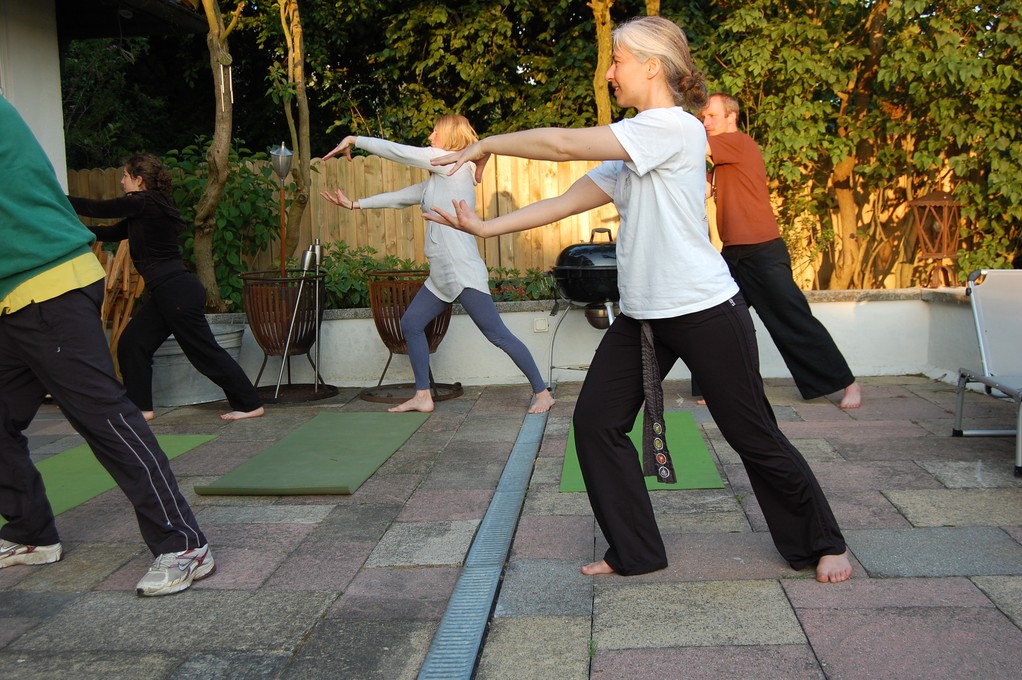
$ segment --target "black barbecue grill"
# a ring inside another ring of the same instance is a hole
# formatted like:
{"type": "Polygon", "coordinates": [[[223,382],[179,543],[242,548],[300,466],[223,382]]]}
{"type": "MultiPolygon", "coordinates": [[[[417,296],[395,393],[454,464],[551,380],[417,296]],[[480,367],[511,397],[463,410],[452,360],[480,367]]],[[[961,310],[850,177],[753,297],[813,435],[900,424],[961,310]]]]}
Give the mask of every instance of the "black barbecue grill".
{"type": "MultiPolygon", "coordinates": [[[[616,246],[609,228],[597,228],[592,230],[589,241],[572,245],[562,250],[551,272],[555,280],[559,294],[569,303],[558,320],[551,337],[550,354],[551,359],[549,380],[554,368],[573,370],[586,370],[589,366],[555,366],[553,362],[555,341],[559,327],[567,312],[574,307],[584,308],[587,321],[593,327],[600,330],[608,328],[613,321],[616,303],[620,298],[617,282],[616,246]],[[606,234],[607,241],[596,242],[597,234],[606,234]]],[[[556,315],[559,305],[555,305],[551,315],[556,315]]]]}

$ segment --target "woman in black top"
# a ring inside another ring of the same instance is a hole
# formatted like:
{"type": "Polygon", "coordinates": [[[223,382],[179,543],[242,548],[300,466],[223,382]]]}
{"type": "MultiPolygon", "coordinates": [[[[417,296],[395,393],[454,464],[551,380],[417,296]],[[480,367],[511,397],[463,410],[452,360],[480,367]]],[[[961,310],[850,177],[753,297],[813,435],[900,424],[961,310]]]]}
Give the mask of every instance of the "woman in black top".
{"type": "Polygon", "coordinates": [[[148,297],[125,328],[118,345],[117,356],[128,397],[140,408],[147,421],[154,418],[152,391],[152,359],[157,350],[172,333],[193,366],[223,390],[233,411],[220,415],[224,421],[258,417],[264,414],[263,403],[253,385],[236,361],[217,343],[204,314],[206,293],[200,281],[185,268],[177,238],[186,225],[171,197],[172,179],[159,159],[149,154],[139,154],[127,160],[121,182],[125,196],[109,200],[68,197],[78,214],[89,217],[123,218],[115,224],[89,228],[101,242],[128,240],[132,261],[145,282],[148,297]]]}

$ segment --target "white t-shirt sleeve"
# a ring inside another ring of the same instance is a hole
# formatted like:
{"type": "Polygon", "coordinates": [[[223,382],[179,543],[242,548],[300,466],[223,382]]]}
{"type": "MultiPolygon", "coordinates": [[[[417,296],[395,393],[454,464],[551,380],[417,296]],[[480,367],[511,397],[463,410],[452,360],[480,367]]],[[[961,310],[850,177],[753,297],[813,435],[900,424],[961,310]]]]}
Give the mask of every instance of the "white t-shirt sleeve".
{"type": "Polygon", "coordinates": [[[678,153],[678,142],[685,140],[692,131],[685,130],[678,116],[670,109],[652,109],[632,118],[624,119],[609,126],[630,157],[628,165],[637,175],[642,176],[654,169],[670,163],[678,153]],[[668,144],[663,142],[665,136],[670,136],[673,143],[668,144]]]}

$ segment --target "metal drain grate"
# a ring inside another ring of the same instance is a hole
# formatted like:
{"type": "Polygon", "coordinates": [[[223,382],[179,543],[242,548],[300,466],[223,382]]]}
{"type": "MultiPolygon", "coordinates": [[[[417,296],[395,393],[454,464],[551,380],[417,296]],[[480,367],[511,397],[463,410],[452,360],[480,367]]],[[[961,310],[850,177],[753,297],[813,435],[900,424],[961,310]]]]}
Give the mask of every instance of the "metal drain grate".
{"type": "Polygon", "coordinates": [[[419,674],[419,680],[453,680],[459,678],[470,679],[478,656],[486,626],[493,608],[499,583],[544,431],[548,413],[527,415],[505,467],[495,493],[467,555],[464,568],[457,582],[446,610],[419,674]]]}

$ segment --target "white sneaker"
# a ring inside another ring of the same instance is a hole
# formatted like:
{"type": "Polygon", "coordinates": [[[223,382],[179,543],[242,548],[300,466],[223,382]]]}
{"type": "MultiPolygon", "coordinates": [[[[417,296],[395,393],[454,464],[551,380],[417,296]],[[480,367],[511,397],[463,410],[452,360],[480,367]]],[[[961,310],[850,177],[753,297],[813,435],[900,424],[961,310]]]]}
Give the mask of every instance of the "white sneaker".
{"type": "Polygon", "coordinates": [[[58,543],[44,546],[32,546],[15,543],[0,539],[0,568],[22,564],[27,565],[41,565],[59,561],[62,556],[62,545],[58,543]]]}
{"type": "Polygon", "coordinates": [[[215,572],[215,564],[208,545],[175,553],[168,553],[158,556],[146,574],[137,584],[136,593],[140,596],[156,596],[172,594],[186,589],[195,581],[208,577],[215,572]]]}

